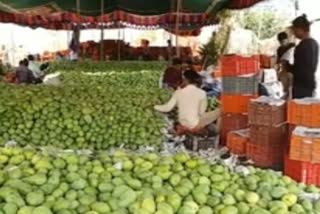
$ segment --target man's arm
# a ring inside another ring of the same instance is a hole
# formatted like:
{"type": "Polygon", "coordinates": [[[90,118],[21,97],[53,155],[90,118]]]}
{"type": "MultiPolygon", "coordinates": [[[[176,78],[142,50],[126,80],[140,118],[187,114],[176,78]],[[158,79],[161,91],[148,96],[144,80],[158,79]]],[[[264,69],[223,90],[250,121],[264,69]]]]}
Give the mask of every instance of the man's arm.
{"type": "Polygon", "coordinates": [[[161,112],[166,113],[171,111],[176,106],[177,102],[177,97],[176,92],[175,92],[169,101],[169,102],[163,105],[158,105],[154,106],[154,109],[161,112]]]}
{"type": "Polygon", "coordinates": [[[200,103],[200,110],[199,115],[203,115],[206,111],[208,106],[207,97],[206,97],[202,99],[200,103]]]}

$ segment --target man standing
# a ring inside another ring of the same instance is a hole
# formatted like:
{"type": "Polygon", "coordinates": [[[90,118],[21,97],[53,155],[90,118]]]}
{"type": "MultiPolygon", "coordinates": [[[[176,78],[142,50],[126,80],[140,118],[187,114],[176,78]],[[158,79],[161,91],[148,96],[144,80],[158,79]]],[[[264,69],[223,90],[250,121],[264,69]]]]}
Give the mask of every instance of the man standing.
{"type": "Polygon", "coordinates": [[[292,28],[294,35],[301,41],[295,50],[294,57],[294,63],[292,71],[293,75],[293,98],[299,98],[312,97],[314,92],[316,88],[316,83],[315,74],[317,69],[319,56],[319,48],[318,43],[314,39],[310,37],[310,28],[311,24],[305,15],[304,15],[294,19],[292,28]]]}
{"type": "Polygon", "coordinates": [[[286,32],[282,32],[278,34],[277,38],[280,45],[280,46],[277,50],[277,62],[279,63],[283,60],[291,60],[288,62],[292,63],[292,60],[289,58],[291,54],[292,56],[293,54],[293,53],[295,45],[294,43],[289,42],[289,38],[287,33],[286,32]]]}
{"type": "MultiPolygon", "coordinates": [[[[197,85],[199,82],[200,76],[197,72],[190,70],[186,70],[183,75],[184,78],[183,83],[179,89],[175,91],[172,97],[168,103],[163,105],[158,105],[154,106],[154,109],[161,112],[166,113],[172,111],[176,106],[178,109],[178,119],[181,126],[191,129],[196,128],[203,128],[211,124],[216,121],[218,122],[220,117],[220,109],[210,112],[206,112],[207,106],[207,99],[206,92],[199,88],[197,85]]],[[[219,130],[219,124],[217,124],[217,130],[219,130]]]]}
{"type": "Polygon", "coordinates": [[[295,44],[289,42],[288,34],[285,32],[281,32],[278,36],[278,40],[280,44],[280,46],[277,50],[277,54],[278,74],[278,78],[281,83],[282,83],[284,90],[285,93],[287,97],[290,97],[292,86],[292,75],[293,74],[289,73],[290,68],[290,65],[292,65],[294,61],[294,52],[295,44]]]}

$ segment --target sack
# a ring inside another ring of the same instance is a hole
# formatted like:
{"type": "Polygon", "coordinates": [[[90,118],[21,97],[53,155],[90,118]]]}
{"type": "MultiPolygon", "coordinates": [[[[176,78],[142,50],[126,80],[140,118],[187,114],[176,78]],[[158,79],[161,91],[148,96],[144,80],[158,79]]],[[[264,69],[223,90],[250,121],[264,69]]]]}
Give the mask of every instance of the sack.
{"type": "Polygon", "coordinates": [[[15,72],[8,72],[6,73],[5,74],[5,75],[2,80],[3,83],[7,83],[16,84],[18,83],[18,80],[16,76],[15,72]]]}

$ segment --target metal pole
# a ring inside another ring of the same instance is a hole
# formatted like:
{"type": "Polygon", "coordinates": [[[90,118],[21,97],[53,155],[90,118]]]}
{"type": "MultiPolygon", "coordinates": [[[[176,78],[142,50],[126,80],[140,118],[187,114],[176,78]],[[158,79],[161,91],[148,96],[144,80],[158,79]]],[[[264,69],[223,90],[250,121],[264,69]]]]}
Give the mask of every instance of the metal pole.
{"type": "Polygon", "coordinates": [[[100,48],[100,60],[103,61],[105,60],[104,49],[104,24],[103,20],[104,14],[104,0],[101,0],[101,24],[100,22],[101,26],[101,33],[100,48]]]}
{"type": "Polygon", "coordinates": [[[81,11],[81,7],[80,0],[77,0],[76,5],[77,3],[76,7],[77,5],[77,20],[76,35],[75,34],[76,38],[76,42],[78,45],[77,51],[77,55],[79,56],[80,48],[80,26],[81,22],[80,21],[81,11]]]}
{"type": "Polygon", "coordinates": [[[181,55],[179,44],[179,34],[178,36],[179,31],[180,17],[180,11],[182,0],[178,0],[177,2],[177,6],[176,21],[176,27],[175,31],[176,33],[176,51],[177,57],[180,57],[181,55]]]}
{"type": "Polygon", "coordinates": [[[299,0],[295,0],[295,16],[298,16],[300,11],[300,7],[299,0]]]}

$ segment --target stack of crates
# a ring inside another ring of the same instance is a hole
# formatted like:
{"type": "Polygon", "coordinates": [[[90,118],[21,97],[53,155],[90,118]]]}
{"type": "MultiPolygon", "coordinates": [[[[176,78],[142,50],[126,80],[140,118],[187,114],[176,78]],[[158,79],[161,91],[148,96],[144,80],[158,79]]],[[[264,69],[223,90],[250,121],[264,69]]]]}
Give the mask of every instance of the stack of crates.
{"type": "Polygon", "coordinates": [[[279,100],[271,98],[265,97],[261,97],[251,101],[249,107],[249,115],[250,137],[250,143],[247,144],[247,158],[253,161],[257,167],[272,168],[280,167],[283,165],[284,155],[284,150],[286,145],[287,137],[286,112],[286,102],[283,100],[279,100]]]}
{"type": "Polygon", "coordinates": [[[257,97],[258,91],[258,86],[260,75],[259,73],[260,69],[260,58],[256,56],[248,57],[239,56],[235,55],[229,55],[227,56],[223,56],[221,60],[221,66],[222,82],[223,88],[221,97],[222,109],[222,113],[221,142],[222,145],[226,145],[227,137],[228,132],[248,128],[248,105],[251,99],[257,97]]]}
{"type": "Polygon", "coordinates": [[[285,174],[291,177],[297,181],[311,185],[311,184],[320,186],[320,101],[309,98],[308,99],[294,100],[290,101],[288,105],[288,112],[289,132],[288,154],[285,161],[285,174]]]}

